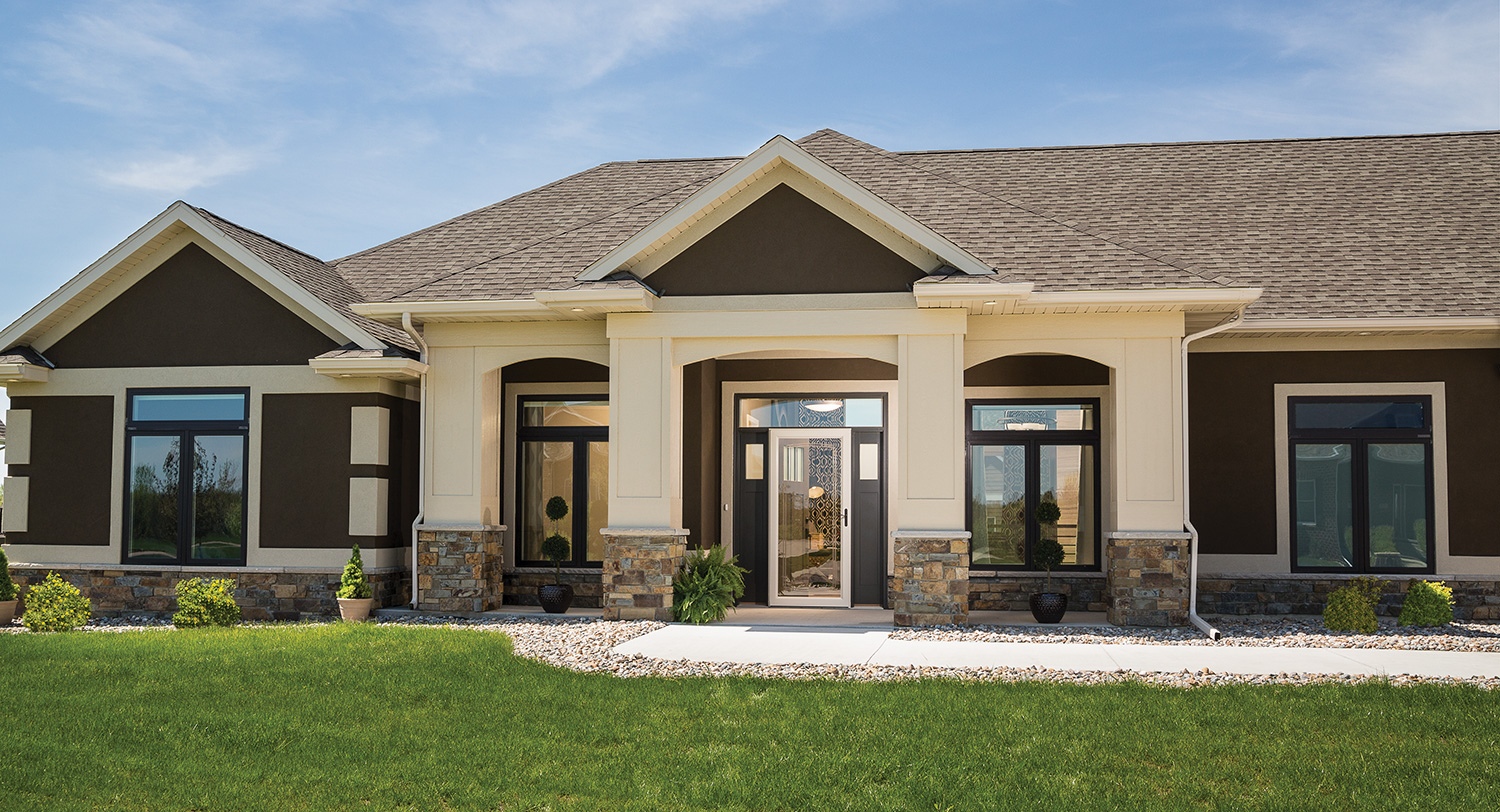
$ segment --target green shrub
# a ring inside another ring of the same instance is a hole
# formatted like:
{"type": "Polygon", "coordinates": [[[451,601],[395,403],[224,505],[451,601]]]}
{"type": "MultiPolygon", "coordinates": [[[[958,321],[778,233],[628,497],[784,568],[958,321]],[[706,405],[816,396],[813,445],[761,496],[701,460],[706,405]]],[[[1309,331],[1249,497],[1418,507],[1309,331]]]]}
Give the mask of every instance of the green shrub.
{"type": "Polygon", "coordinates": [[[749,571],[737,565],[737,557],[731,556],[726,559],[723,547],[717,545],[706,550],[696,550],[688,554],[681,569],[674,580],[673,615],[678,621],[699,624],[724,620],[727,612],[744,593],[744,575],[749,571]]]}
{"type": "Polygon", "coordinates": [[[367,599],[372,597],[372,591],[364,572],[362,558],[358,545],[353,545],[350,559],[346,564],[341,575],[340,586],[336,594],[336,598],[349,599],[367,599]]]}
{"type": "Polygon", "coordinates": [[[17,596],[17,588],[10,574],[8,562],[8,558],[2,549],[0,549],[0,602],[15,600],[17,596]]]}
{"type": "Polygon", "coordinates": [[[1365,634],[1371,634],[1377,631],[1378,627],[1375,611],[1385,582],[1370,576],[1361,576],[1350,581],[1348,585],[1330,593],[1323,615],[1325,627],[1335,631],[1353,631],[1365,634]]]}
{"type": "Polygon", "coordinates": [[[1409,584],[1398,620],[1398,626],[1441,626],[1453,622],[1453,612],[1452,589],[1440,581],[1415,580],[1409,584]]]}
{"type": "Polygon", "coordinates": [[[560,533],[559,522],[570,513],[567,501],[562,496],[553,496],[547,502],[544,509],[546,516],[554,525],[554,532],[544,540],[541,549],[543,556],[554,564],[556,582],[561,583],[560,567],[563,561],[572,556],[570,539],[560,533]]]}
{"type": "Polygon", "coordinates": [[[1045,590],[1051,592],[1051,574],[1053,569],[1061,565],[1065,556],[1064,547],[1054,538],[1049,538],[1044,536],[1037,541],[1033,547],[1032,554],[1034,565],[1048,572],[1045,590]]]}
{"type": "Polygon", "coordinates": [[[32,632],[45,632],[66,631],[85,625],[91,617],[91,605],[87,598],[74,586],[55,573],[50,573],[42,583],[31,587],[25,595],[25,612],[21,620],[32,632]]]}
{"type": "Polygon", "coordinates": [[[173,623],[180,628],[211,626],[233,627],[241,618],[241,610],[232,595],[236,582],[232,579],[215,579],[211,581],[199,577],[179,581],[176,586],[178,610],[173,616],[173,623]]]}

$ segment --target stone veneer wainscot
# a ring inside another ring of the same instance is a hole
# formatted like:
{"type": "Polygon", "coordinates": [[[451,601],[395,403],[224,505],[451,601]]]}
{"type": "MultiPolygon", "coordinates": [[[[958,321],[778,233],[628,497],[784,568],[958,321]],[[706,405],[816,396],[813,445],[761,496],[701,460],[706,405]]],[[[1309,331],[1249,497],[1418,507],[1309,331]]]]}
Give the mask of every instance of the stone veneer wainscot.
{"type": "Polygon", "coordinates": [[[673,528],[607,528],[601,532],[606,542],[603,570],[604,585],[603,616],[606,620],[648,619],[667,622],[673,620],[673,579],[684,561],[688,530],[673,528]]]}
{"type": "Polygon", "coordinates": [[[417,526],[417,608],[421,611],[448,613],[474,613],[499,609],[503,601],[503,525],[418,524],[417,526]]]}
{"type": "Polygon", "coordinates": [[[966,623],[969,609],[969,533],[965,531],[894,531],[894,565],[892,583],[892,597],[895,626],[927,626],[966,623]]]}
{"type": "Polygon", "coordinates": [[[1188,624],[1189,604],[1189,534],[1178,532],[1145,531],[1110,533],[1106,550],[1107,618],[1110,623],[1123,626],[1179,626],[1188,624]]]}

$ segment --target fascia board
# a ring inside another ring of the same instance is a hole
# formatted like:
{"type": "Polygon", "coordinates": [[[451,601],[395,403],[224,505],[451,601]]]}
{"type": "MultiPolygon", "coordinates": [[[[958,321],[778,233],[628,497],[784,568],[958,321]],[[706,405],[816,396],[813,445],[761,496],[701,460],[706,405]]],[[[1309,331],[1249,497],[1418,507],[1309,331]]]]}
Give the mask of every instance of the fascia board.
{"type": "Polygon", "coordinates": [[[87,289],[166,230],[179,223],[211,243],[320,320],[341,336],[365,349],[382,349],[386,346],[225,234],[185,202],[176,201],[114,248],[82,271],[0,333],[0,349],[19,343],[44,323],[65,305],[85,293],[87,289]]]}
{"type": "Polygon", "coordinates": [[[440,318],[450,320],[469,318],[482,321],[510,317],[532,317],[554,314],[552,309],[531,299],[498,301],[490,300],[423,301],[364,303],[351,305],[351,311],[375,319],[399,321],[404,314],[409,314],[419,322],[424,318],[440,318]]]}
{"type": "Polygon", "coordinates": [[[644,290],[563,290],[561,291],[537,291],[533,295],[536,302],[551,308],[582,306],[609,312],[640,312],[653,310],[658,297],[644,290]]]}
{"type": "Polygon", "coordinates": [[[671,232],[711,202],[731,192],[757,174],[781,164],[785,164],[807,175],[852,203],[920,247],[934,254],[947,264],[971,275],[992,275],[994,271],[968,252],[866,189],[779,134],[711,183],[699,190],[587,268],[578,278],[587,281],[597,281],[620,269],[628,260],[671,232]]]}
{"type": "Polygon", "coordinates": [[[1006,299],[1025,301],[1032,293],[1034,287],[1033,283],[988,283],[976,282],[934,283],[926,284],[919,282],[913,286],[913,293],[918,303],[927,300],[976,300],[980,301],[1006,299]]]}
{"type": "MultiPolygon", "coordinates": [[[[23,363],[21,364],[0,364],[0,384],[19,383],[32,383],[47,382],[49,375],[49,371],[46,367],[23,363]]],[[[0,447],[3,447],[3,440],[0,440],[0,447]]]]}
{"type": "Polygon", "coordinates": [[[311,359],[308,364],[317,374],[335,378],[350,377],[374,377],[396,379],[419,379],[421,375],[427,371],[428,365],[412,358],[349,358],[311,359]]]}
{"type": "Polygon", "coordinates": [[[1294,332],[1375,330],[1388,331],[1500,331],[1500,316],[1485,316],[1481,317],[1388,317],[1252,319],[1242,322],[1226,332],[1294,332]]]}
{"type": "Polygon", "coordinates": [[[1022,306],[1113,305],[1154,305],[1171,306],[1220,305],[1243,306],[1258,300],[1263,292],[1261,288],[1231,288],[1211,289],[1190,288],[1182,289],[1097,290],[1077,291],[1034,292],[1022,301],[1022,306]]]}

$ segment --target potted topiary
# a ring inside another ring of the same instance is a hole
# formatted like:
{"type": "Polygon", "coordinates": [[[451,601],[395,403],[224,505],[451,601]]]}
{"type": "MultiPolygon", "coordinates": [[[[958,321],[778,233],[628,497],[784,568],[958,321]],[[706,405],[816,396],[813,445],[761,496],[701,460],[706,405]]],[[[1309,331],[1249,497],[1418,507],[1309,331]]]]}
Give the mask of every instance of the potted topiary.
{"type": "Polygon", "coordinates": [[[7,557],[4,551],[0,548],[0,626],[9,625],[13,621],[17,604],[17,587],[11,577],[7,557]]]}
{"type": "Polygon", "coordinates": [[[1032,613],[1038,623],[1058,623],[1067,610],[1067,594],[1050,591],[1052,570],[1063,563],[1064,550],[1055,537],[1055,525],[1060,517],[1060,510],[1055,502],[1043,501],[1037,507],[1036,518],[1043,529],[1053,525],[1054,532],[1043,534],[1033,548],[1033,564],[1047,572],[1046,584],[1043,592],[1031,594],[1029,602],[1032,613]]]}
{"type": "Polygon", "coordinates": [[[368,619],[373,605],[372,591],[364,571],[362,557],[357,543],[352,550],[351,557],[344,567],[336,595],[341,617],[345,622],[362,622],[368,619]]]}
{"type": "Polygon", "coordinates": [[[569,506],[562,496],[554,496],[546,503],[545,510],[547,518],[553,522],[553,533],[544,540],[542,546],[542,554],[555,565],[555,583],[540,586],[538,590],[539,601],[545,612],[556,614],[565,613],[570,606],[573,595],[573,588],[568,584],[561,583],[561,563],[571,557],[571,544],[568,538],[560,533],[558,523],[569,513],[569,506]]]}

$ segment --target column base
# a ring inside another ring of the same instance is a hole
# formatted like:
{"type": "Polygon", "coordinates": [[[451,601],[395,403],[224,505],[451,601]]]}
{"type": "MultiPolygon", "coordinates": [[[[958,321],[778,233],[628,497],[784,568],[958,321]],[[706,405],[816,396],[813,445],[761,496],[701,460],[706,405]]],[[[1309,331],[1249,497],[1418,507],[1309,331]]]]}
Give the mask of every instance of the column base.
{"type": "Polygon", "coordinates": [[[963,531],[931,531],[909,530],[892,532],[895,564],[893,570],[892,597],[895,625],[904,627],[961,624],[967,622],[969,607],[969,591],[970,533],[963,531]]]}
{"type": "Polygon", "coordinates": [[[489,525],[424,524],[417,527],[417,607],[418,611],[472,613],[498,609],[502,605],[504,592],[503,569],[503,526],[489,525]]]}
{"type": "Polygon", "coordinates": [[[1106,555],[1107,620],[1114,625],[1168,627],[1188,624],[1189,594],[1190,535],[1182,532],[1141,531],[1109,533],[1106,555]]]}
{"type": "Polygon", "coordinates": [[[652,620],[668,622],[673,620],[673,581],[685,557],[688,531],[680,528],[607,528],[602,531],[605,540],[603,615],[605,620],[652,620]]]}

